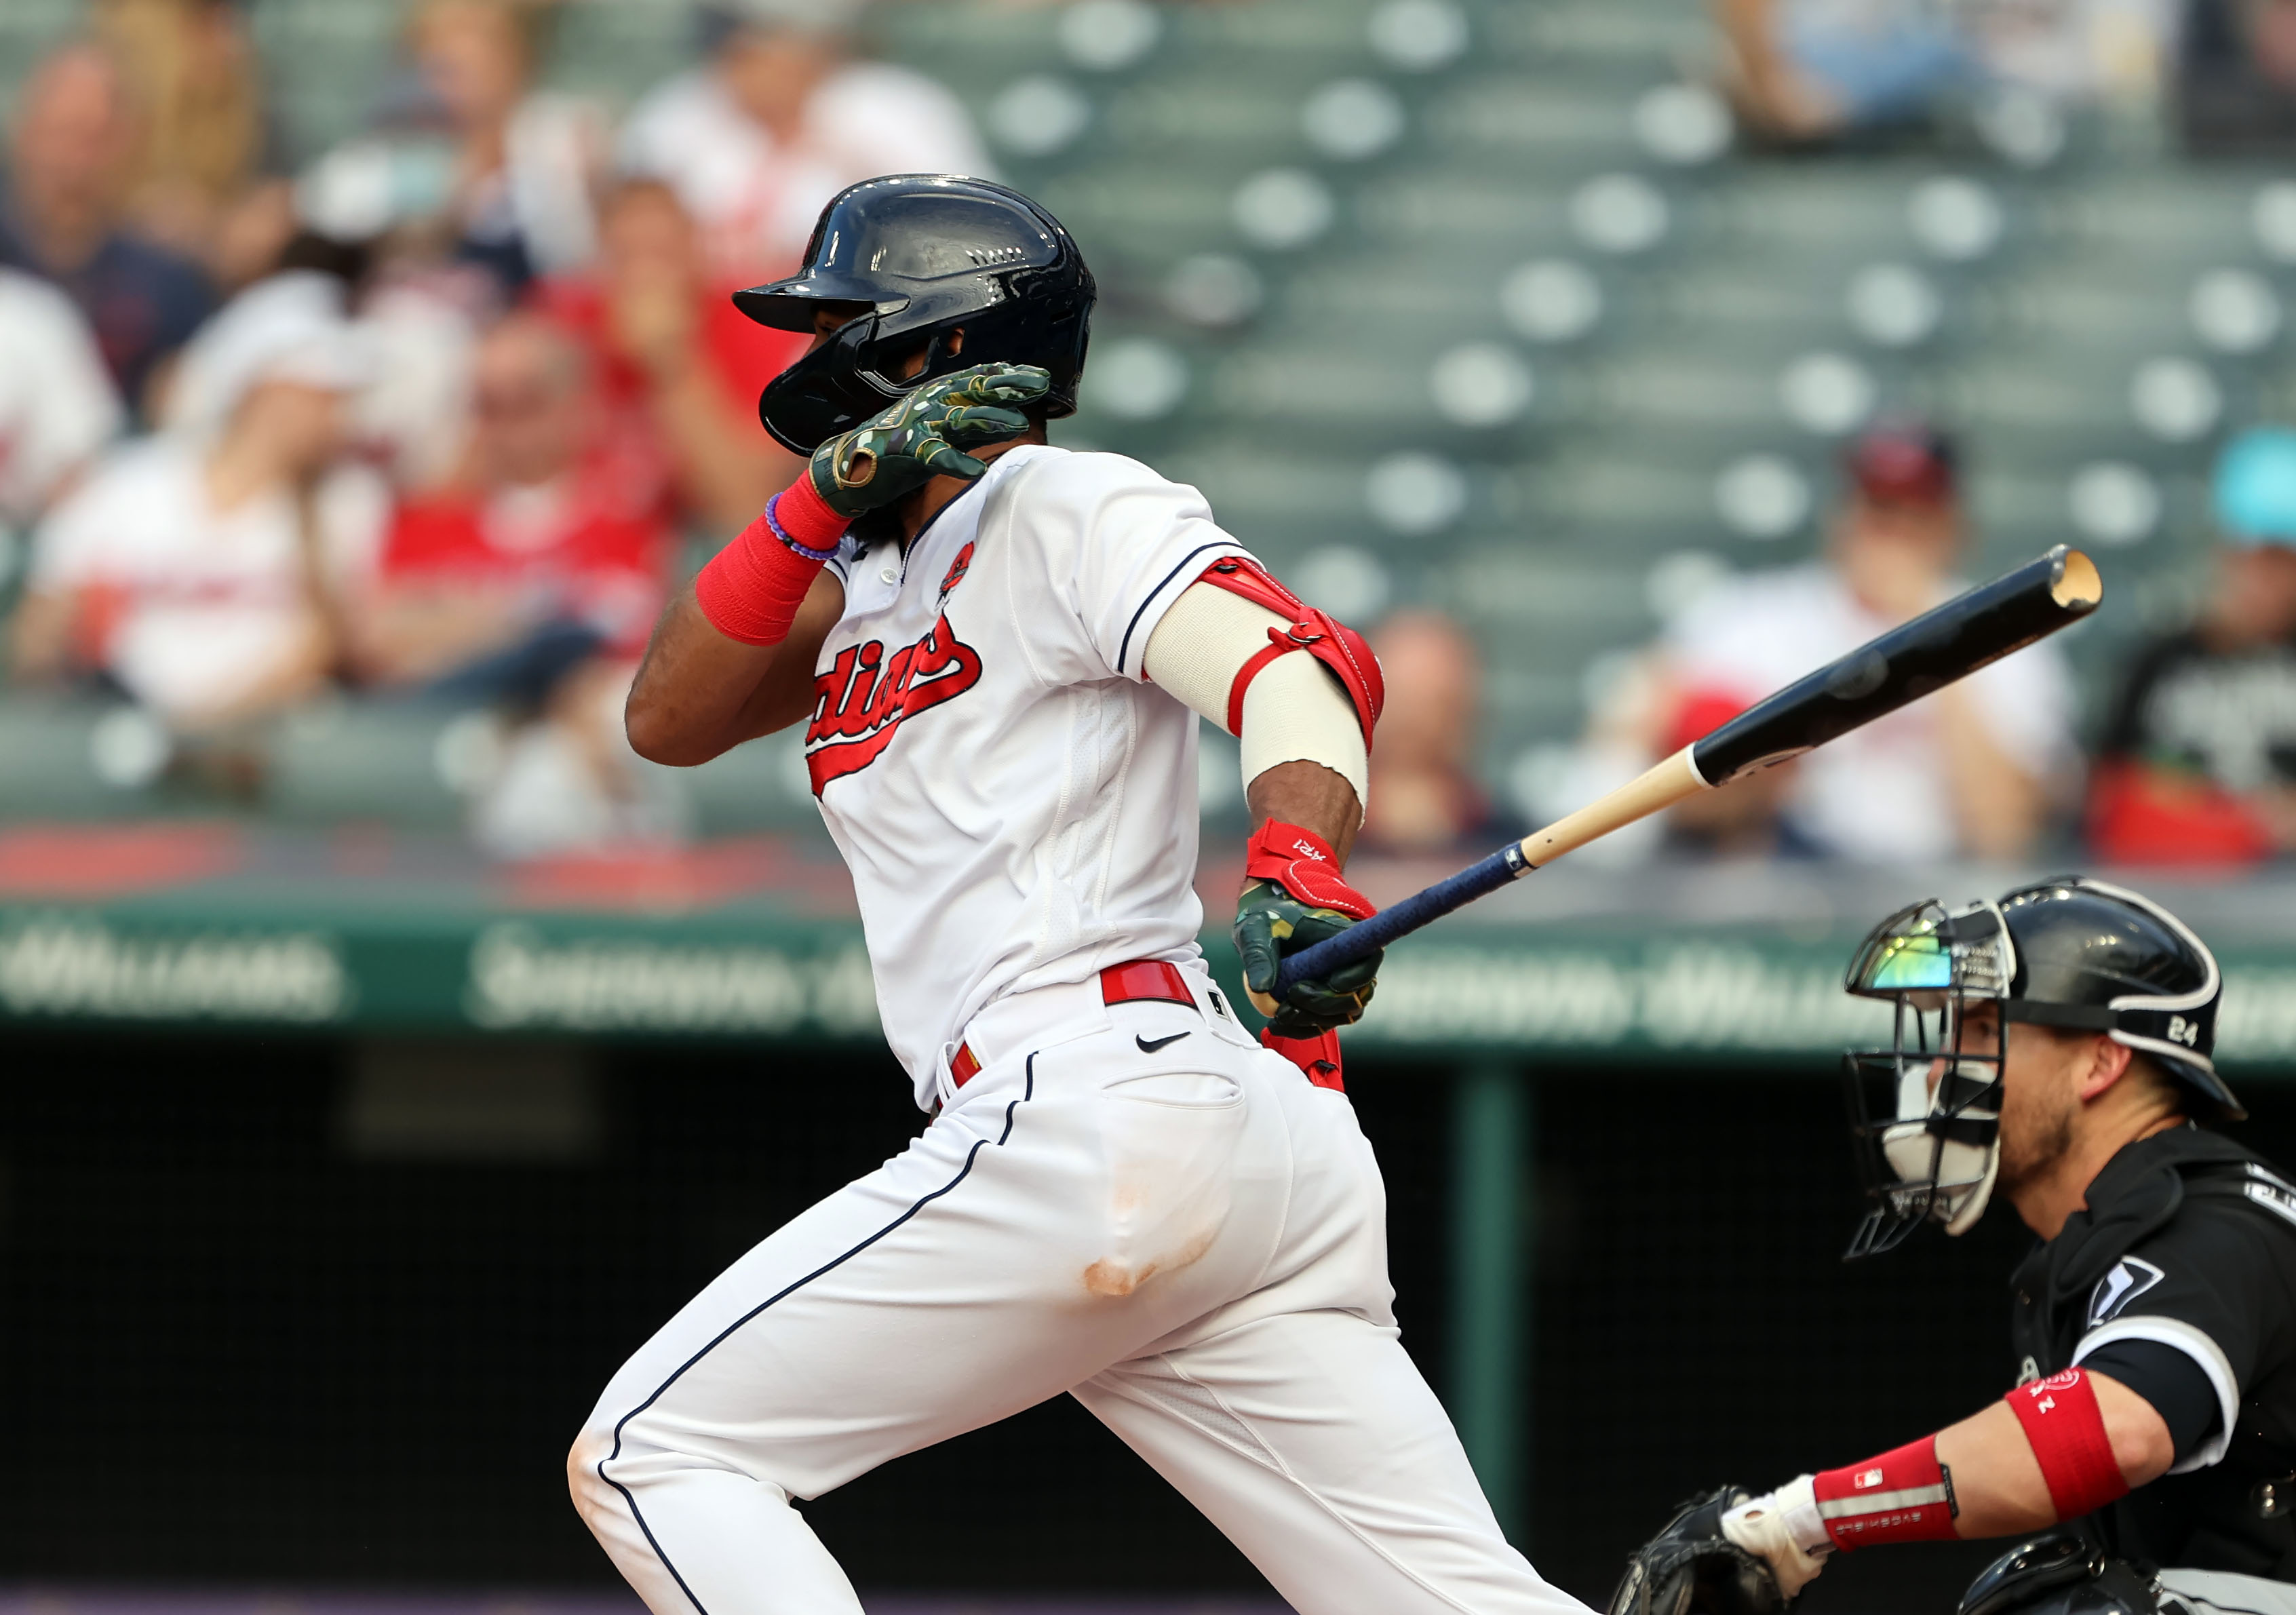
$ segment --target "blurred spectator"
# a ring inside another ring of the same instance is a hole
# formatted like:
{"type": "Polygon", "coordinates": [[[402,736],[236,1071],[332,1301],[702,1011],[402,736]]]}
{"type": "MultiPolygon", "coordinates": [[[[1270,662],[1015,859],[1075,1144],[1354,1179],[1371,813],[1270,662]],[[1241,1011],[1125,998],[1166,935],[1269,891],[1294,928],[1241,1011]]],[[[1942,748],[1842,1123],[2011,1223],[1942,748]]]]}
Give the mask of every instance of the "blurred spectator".
{"type": "Polygon", "coordinates": [[[2218,468],[2212,503],[2221,539],[2214,587],[2196,623],[2153,640],[2137,654],[2110,719],[2089,803],[2091,843],[2101,857],[2130,862],[2244,865],[2296,849],[2296,430],[2259,428],[2228,445],[2218,468]]]}
{"type": "Polygon", "coordinates": [[[844,186],[878,175],[909,172],[952,172],[994,176],[966,111],[945,87],[906,68],[854,59],[852,34],[863,0],[711,0],[703,10],[709,38],[707,64],[667,81],[640,102],[622,131],[619,159],[626,171],[667,180],[700,225],[717,271],[746,284],[776,275],[798,261],[822,207],[844,186]]]}
{"type": "Polygon", "coordinates": [[[348,326],[290,306],[234,326],[231,348],[217,358],[218,404],[212,432],[171,431],[124,448],[101,464],[41,527],[13,646],[19,673],[36,679],[94,674],[187,729],[256,716],[307,697],[328,679],[340,657],[339,599],[370,562],[388,506],[387,491],[372,473],[340,463],[347,396],[365,379],[365,356],[348,326]]]}
{"type": "Polygon", "coordinates": [[[90,11],[95,34],[119,65],[144,113],[125,201],[131,219],[149,237],[196,261],[210,262],[227,217],[250,193],[268,145],[259,60],[247,34],[242,7],[231,0],[96,0],[90,11]]]}
{"type": "Polygon", "coordinates": [[[741,283],[711,275],[692,222],[671,188],[657,180],[635,179],[618,184],[602,209],[600,258],[595,275],[545,282],[537,291],[536,306],[578,333],[589,348],[605,406],[617,418],[617,430],[657,438],[673,469],[681,504],[690,519],[718,534],[732,533],[753,520],[769,496],[796,477],[800,463],[766,436],[757,422],[757,397],[767,382],[803,352],[806,338],[762,326],[738,313],[729,297],[741,283]]]}
{"type": "Polygon", "coordinates": [[[512,296],[537,274],[568,270],[587,261],[596,246],[589,193],[605,157],[607,136],[603,123],[586,102],[531,88],[543,7],[516,0],[424,0],[409,28],[409,43],[423,83],[457,143],[451,210],[460,256],[488,269],[512,296]]]}
{"type": "Polygon", "coordinates": [[[1386,702],[1370,763],[1368,814],[1357,847],[1388,855],[1441,854],[1469,848],[1483,850],[1506,835],[1472,768],[1481,679],[1480,658],[1472,639],[1456,622],[1437,611],[1414,610],[1396,612],[1382,623],[1372,642],[1385,677],[1386,702]]]}
{"type": "MultiPolygon", "coordinates": [[[[14,270],[0,269],[0,543],[9,529],[28,525],[71,485],[124,423],[122,412],[91,334],[76,307],[55,287],[14,270]]],[[[0,564],[0,587],[9,580],[12,564],[0,564]]]]}
{"type": "Polygon", "coordinates": [[[1718,0],[1718,17],[1730,49],[1727,86],[1743,119],[1772,138],[1800,142],[1922,115],[1939,91],[1958,82],[1968,70],[1967,53],[1951,17],[1940,8],[1914,0],[1718,0]]]}
{"type": "Polygon", "coordinates": [[[537,314],[511,316],[487,334],[475,357],[472,442],[455,483],[403,506],[391,525],[372,598],[359,612],[358,663],[367,679],[460,701],[489,702],[545,721],[519,729],[478,813],[480,839],[499,852],[532,853],[660,832],[663,823],[621,732],[621,699],[664,596],[672,530],[664,512],[662,470],[640,444],[612,430],[586,356],[570,332],[537,314]]]}
{"type": "MultiPolygon", "coordinates": [[[[1993,665],[1964,682],[1840,739],[1803,759],[1784,816],[1794,832],[1827,855],[1872,863],[1950,856],[2015,857],[2031,847],[2075,761],[2070,733],[2070,685],[2054,647],[2041,645],[1993,665]]],[[[1809,565],[1740,578],[1717,589],[1672,625],[1662,652],[1679,689],[1767,693],[1838,657],[1956,593],[1964,538],[1956,452],[1948,439],[1919,424],[1900,422],[1867,433],[1848,455],[1849,491],[1830,529],[1824,557],[1809,565]]]]}
{"type": "Polygon", "coordinates": [[[2061,101],[2154,98],[2173,25],[2173,0],[1714,0],[1727,47],[1726,86],[1747,123],[1774,139],[1796,143],[1924,119],[1943,101],[2019,89],[2061,101]]]}
{"type": "Polygon", "coordinates": [[[571,334],[537,315],[513,315],[487,334],[475,357],[472,440],[455,481],[403,504],[390,527],[372,601],[360,611],[357,664],[369,681],[387,685],[440,685],[468,696],[541,698],[559,676],[598,652],[634,659],[663,602],[671,529],[665,515],[661,467],[643,445],[611,430],[586,357],[571,334]]]}
{"type": "Polygon", "coordinates": [[[537,275],[566,272],[587,262],[596,248],[591,195],[609,144],[604,122],[587,102],[531,87],[545,7],[521,0],[425,0],[414,8],[406,37],[415,71],[413,82],[387,102],[379,129],[340,143],[311,166],[297,183],[294,204],[305,225],[325,236],[345,242],[381,242],[394,280],[425,278],[429,293],[460,305],[473,316],[490,316],[518,297],[537,275]]]}
{"type": "MultiPolygon", "coordinates": [[[[1624,682],[1623,712],[1599,716],[1596,734],[1633,734],[1644,761],[1663,755],[1667,741],[1700,720],[1684,716],[1700,704],[1734,706],[1787,684],[1946,599],[1963,586],[1955,575],[1964,540],[1955,452],[1944,438],[1916,423],[1895,423],[1867,433],[1848,455],[1848,489],[1817,562],[1738,578],[1718,586],[1675,620],[1640,676],[1624,682]]],[[[2030,848],[2078,763],[2070,737],[2071,692],[2054,648],[2043,644],[1999,661],[1967,680],[1832,742],[1800,761],[1789,781],[1767,780],[1741,794],[1741,807],[1775,791],[1783,798],[1774,830],[1779,849],[1865,862],[1918,861],[1957,855],[2011,858],[2030,848]]],[[[1728,840],[1741,846],[1759,826],[1734,824],[1728,840]]]]}
{"type": "Polygon", "coordinates": [[[2177,113],[2187,150],[2203,155],[2284,154],[2296,143],[2296,4],[2289,0],[2189,0],[2184,20],[2178,70],[2177,113]]]}
{"type": "Polygon", "coordinates": [[[0,261],[57,283],[92,325],[115,384],[129,407],[142,411],[154,368],[185,340],[209,311],[211,299],[204,276],[187,260],[124,232],[121,211],[138,143],[140,122],[122,77],[108,54],[91,45],[74,45],[57,52],[41,65],[22,90],[12,140],[7,193],[0,207],[0,261]]]}
{"type": "Polygon", "coordinates": [[[176,362],[160,417],[165,427],[206,437],[220,430],[244,390],[246,357],[266,340],[262,334],[277,329],[337,326],[347,319],[348,289],[339,277],[312,268],[292,268],[258,280],[222,307],[187,342],[176,362]]]}

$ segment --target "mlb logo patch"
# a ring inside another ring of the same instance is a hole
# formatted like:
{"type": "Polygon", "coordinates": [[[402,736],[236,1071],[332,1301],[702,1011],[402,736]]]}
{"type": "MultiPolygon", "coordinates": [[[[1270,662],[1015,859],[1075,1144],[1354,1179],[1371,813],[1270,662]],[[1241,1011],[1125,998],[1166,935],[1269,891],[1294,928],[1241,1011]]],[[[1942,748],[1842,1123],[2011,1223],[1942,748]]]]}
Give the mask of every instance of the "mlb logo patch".
{"type": "Polygon", "coordinates": [[[1879,1466],[1857,1472],[1852,1480],[1853,1488],[1859,1490],[1869,1489],[1883,1483],[1884,1472],[1879,1466]]]}

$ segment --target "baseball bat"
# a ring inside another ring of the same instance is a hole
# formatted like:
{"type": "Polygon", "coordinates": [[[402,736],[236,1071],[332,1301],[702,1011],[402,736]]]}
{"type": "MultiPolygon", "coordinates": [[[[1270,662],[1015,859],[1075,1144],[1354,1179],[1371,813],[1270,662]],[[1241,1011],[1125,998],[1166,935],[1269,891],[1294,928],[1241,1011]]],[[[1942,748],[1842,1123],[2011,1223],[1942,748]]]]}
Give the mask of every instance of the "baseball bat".
{"type": "Polygon", "coordinates": [[[2103,595],[2095,563],[2080,552],[2062,545],[1990,582],[1972,589],[1770,695],[1606,796],[1322,942],[1284,958],[1278,972],[1278,994],[1306,978],[1328,973],[1546,865],[1571,850],[1705,790],[1794,758],[1939,690],[2092,612],[2103,595]]]}

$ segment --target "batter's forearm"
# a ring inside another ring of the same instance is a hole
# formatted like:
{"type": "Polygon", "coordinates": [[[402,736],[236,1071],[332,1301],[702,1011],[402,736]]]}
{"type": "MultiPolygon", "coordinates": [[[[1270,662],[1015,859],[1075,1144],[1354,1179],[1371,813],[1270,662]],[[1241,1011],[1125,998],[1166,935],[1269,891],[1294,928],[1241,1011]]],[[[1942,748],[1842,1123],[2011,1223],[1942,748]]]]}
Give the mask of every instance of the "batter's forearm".
{"type": "Polygon", "coordinates": [[[712,627],[688,588],[679,591],[663,612],[642,660],[626,706],[626,728],[633,749],[650,761],[685,767],[706,762],[749,739],[776,730],[801,718],[811,707],[813,667],[822,643],[842,610],[842,587],[832,577],[816,577],[786,640],[770,646],[754,646],[731,639],[712,627]]]}
{"type": "Polygon", "coordinates": [[[1255,828],[1270,820],[1301,826],[1324,838],[1344,866],[1363,814],[1354,786],[1341,775],[1319,763],[1289,760],[1264,770],[1251,781],[1245,792],[1255,828]]]}

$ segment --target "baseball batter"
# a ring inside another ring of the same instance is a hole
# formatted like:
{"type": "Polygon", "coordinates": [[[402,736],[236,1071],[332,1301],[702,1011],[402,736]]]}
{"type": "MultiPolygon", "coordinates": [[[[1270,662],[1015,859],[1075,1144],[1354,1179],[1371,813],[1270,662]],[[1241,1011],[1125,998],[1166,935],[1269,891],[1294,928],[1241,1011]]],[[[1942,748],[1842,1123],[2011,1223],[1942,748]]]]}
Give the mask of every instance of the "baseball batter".
{"type": "Polygon", "coordinates": [[[1301,1612],[1580,1612],[1505,1542],[1441,1408],[1398,1341],[1386,1271],[1382,1179],[1342,1090],[1333,1030],[1363,1012],[1377,957],[1271,998],[1279,958],[1373,912],[1341,874],[1361,811],[1380,676],[1357,635],[1285,593],[1215,521],[1200,496],[1129,459],[1049,447],[1044,420],[1072,410],[1095,288],[1068,233],[1027,198],[977,180],[910,175],[853,186],[826,209],[799,275],[738,295],[752,318],[816,335],[813,349],[767,389],[760,417],[810,468],[668,609],[629,699],[632,742],[655,759],[688,764],[800,722],[816,797],[854,874],[887,1036],[933,1119],[906,1152],[775,1231],[702,1291],[615,1375],[570,1455],[570,1487],[583,1517],[656,1615],[857,1612],[853,1588],[793,1508],[893,1458],[1070,1391],[1192,1500],[1301,1612]],[[1196,947],[1197,716],[1239,734],[1254,824],[1235,935],[1270,1036],[1263,1047],[1212,983],[1196,947]]]}

